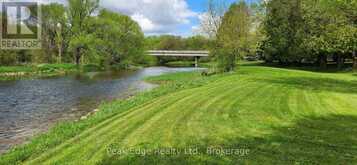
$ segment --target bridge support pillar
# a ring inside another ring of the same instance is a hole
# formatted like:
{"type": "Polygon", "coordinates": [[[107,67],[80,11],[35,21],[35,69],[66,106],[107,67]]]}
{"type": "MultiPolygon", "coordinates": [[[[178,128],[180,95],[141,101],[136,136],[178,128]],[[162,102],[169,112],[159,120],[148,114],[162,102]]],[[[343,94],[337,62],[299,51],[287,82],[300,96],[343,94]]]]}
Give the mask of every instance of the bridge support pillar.
{"type": "Polygon", "coordinates": [[[196,56],[195,59],[195,67],[197,68],[198,67],[198,63],[199,57],[196,56]]]}

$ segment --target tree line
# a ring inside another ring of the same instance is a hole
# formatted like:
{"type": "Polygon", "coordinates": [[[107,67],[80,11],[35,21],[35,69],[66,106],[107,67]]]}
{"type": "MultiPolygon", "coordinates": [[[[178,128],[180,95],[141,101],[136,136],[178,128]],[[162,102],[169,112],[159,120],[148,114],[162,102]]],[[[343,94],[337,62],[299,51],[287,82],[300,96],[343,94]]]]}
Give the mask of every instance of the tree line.
{"type": "Polygon", "coordinates": [[[207,50],[211,48],[213,43],[212,40],[211,40],[206,37],[199,35],[187,37],[176,36],[172,35],[163,35],[159,36],[149,36],[145,38],[145,48],[148,50],[207,50]]]}
{"type": "Polygon", "coordinates": [[[314,64],[319,65],[322,69],[326,68],[328,61],[333,61],[337,64],[338,68],[342,68],[346,60],[353,61],[354,66],[357,67],[357,58],[356,54],[357,44],[357,30],[356,26],[357,14],[357,1],[345,0],[272,0],[249,4],[241,0],[226,7],[223,0],[208,0],[207,11],[203,21],[201,23],[201,31],[216,42],[212,48],[212,54],[215,58],[217,63],[217,68],[221,71],[230,71],[234,69],[238,60],[245,56],[258,56],[267,62],[277,62],[284,65],[309,65],[314,64]]]}
{"type": "Polygon", "coordinates": [[[356,53],[357,45],[357,1],[349,0],[277,0],[261,1],[257,3],[250,3],[240,0],[230,5],[226,5],[224,0],[207,0],[207,10],[202,17],[200,29],[200,35],[186,38],[172,35],[154,36],[145,37],[139,25],[128,16],[106,10],[99,7],[99,0],[67,0],[67,5],[53,3],[42,6],[43,15],[42,24],[43,31],[42,36],[42,50],[0,50],[0,65],[11,65],[25,63],[69,63],[84,64],[93,63],[103,66],[119,65],[124,67],[133,64],[144,64],[151,63],[152,58],[145,56],[145,50],[210,50],[212,59],[216,62],[215,68],[221,72],[227,72],[235,69],[238,60],[248,56],[259,57],[267,62],[273,62],[285,65],[315,65],[325,69],[329,61],[336,63],[338,68],[342,68],[346,61],[353,62],[354,67],[357,68],[357,57],[356,53]]]}
{"type": "Polygon", "coordinates": [[[42,14],[42,19],[41,23],[42,31],[42,49],[36,50],[0,50],[0,61],[1,65],[14,65],[28,63],[74,63],[78,65],[83,64],[97,64],[101,66],[119,65],[126,66],[132,63],[146,62],[143,60],[144,48],[144,35],[139,25],[128,16],[106,10],[99,7],[99,0],[67,0],[67,6],[56,3],[47,4],[41,6],[42,14]]]}
{"type": "Polygon", "coordinates": [[[346,59],[352,59],[357,66],[356,56],[355,52],[357,48],[357,1],[349,0],[291,0],[287,1],[283,0],[272,0],[264,4],[266,15],[263,24],[265,38],[261,43],[261,49],[265,60],[270,62],[277,61],[283,64],[300,63],[316,63],[322,68],[326,68],[328,59],[333,59],[341,69],[346,59]]]}
{"type": "MultiPolygon", "coordinates": [[[[213,41],[208,38],[204,36],[199,35],[187,37],[176,36],[172,35],[161,35],[159,36],[149,36],[145,37],[145,49],[148,50],[210,50],[210,49],[213,45],[213,41]]],[[[193,61],[195,57],[158,57],[154,58],[147,58],[145,59],[152,61],[148,63],[155,64],[164,65],[168,63],[168,62],[181,61],[193,61]]],[[[210,59],[204,58],[199,60],[203,61],[207,61],[210,59]]]]}

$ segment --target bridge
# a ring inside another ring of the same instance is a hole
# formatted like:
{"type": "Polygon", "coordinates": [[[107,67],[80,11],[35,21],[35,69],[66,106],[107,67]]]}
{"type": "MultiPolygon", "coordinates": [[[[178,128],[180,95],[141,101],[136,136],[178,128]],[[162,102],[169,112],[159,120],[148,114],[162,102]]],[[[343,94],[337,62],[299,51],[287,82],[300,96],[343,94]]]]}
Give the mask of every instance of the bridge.
{"type": "Polygon", "coordinates": [[[147,52],[150,56],[165,57],[194,57],[195,59],[195,67],[198,67],[198,61],[200,57],[208,57],[209,55],[209,51],[176,51],[158,50],[151,50],[147,52]]]}

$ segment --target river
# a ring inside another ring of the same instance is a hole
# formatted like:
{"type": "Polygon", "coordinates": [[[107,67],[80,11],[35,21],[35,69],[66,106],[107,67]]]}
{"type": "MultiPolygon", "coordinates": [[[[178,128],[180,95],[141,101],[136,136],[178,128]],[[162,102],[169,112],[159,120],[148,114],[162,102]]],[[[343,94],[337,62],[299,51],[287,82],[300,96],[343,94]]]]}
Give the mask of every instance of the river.
{"type": "Polygon", "coordinates": [[[157,67],[150,67],[135,71],[95,73],[88,73],[81,75],[74,75],[28,80],[21,80],[0,82],[0,154],[5,152],[11,147],[17,144],[21,144],[37,133],[45,131],[59,121],[75,120],[88,113],[94,110],[101,102],[116,99],[125,98],[145,90],[152,89],[155,85],[143,81],[143,77],[154,76],[172,72],[192,71],[197,68],[179,68],[157,67]]]}

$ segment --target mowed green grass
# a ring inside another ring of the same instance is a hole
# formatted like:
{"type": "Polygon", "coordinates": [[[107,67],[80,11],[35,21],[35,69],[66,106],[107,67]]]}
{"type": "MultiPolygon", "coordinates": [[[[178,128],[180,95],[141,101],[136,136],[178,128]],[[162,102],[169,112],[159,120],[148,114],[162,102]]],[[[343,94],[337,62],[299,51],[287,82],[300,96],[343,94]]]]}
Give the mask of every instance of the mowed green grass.
{"type": "Polygon", "coordinates": [[[155,90],[120,103],[112,103],[101,107],[103,113],[110,113],[105,118],[98,114],[88,121],[80,122],[76,125],[87,125],[80,127],[75,125],[53,130],[47,135],[39,138],[26,146],[16,149],[0,158],[0,163],[47,164],[241,164],[357,164],[357,77],[351,73],[318,73],[294,70],[254,66],[241,66],[236,73],[230,73],[208,77],[202,77],[197,73],[180,73],[149,78],[150,81],[160,82],[162,86],[155,90]],[[208,153],[207,148],[221,149],[221,153],[208,153]],[[157,151],[168,151],[174,148],[177,152],[158,153],[157,151]],[[191,153],[183,152],[190,149],[198,152],[191,153]],[[227,151],[240,151],[233,154],[227,151]],[[140,150],[142,154],[134,153],[140,150]],[[136,100],[134,104],[127,104],[136,100]]]}

